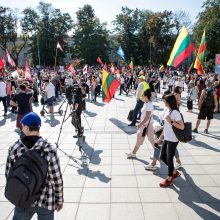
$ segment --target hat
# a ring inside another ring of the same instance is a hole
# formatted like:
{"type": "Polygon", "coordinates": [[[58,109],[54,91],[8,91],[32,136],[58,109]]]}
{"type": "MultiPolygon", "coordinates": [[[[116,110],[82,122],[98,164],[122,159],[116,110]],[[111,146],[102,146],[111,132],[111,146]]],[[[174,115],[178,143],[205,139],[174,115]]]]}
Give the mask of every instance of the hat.
{"type": "Polygon", "coordinates": [[[29,112],[31,113],[27,113],[26,116],[25,114],[21,120],[21,123],[25,125],[26,126],[31,126],[40,127],[41,125],[41,120],[39,116],[35,113],[33,112],[29,112]]]}
{"type": "Polygon", "coordinates": [[[145,75],[144,77],[143,75],[138,78],[141,79],[146,80],[145,75]]]}

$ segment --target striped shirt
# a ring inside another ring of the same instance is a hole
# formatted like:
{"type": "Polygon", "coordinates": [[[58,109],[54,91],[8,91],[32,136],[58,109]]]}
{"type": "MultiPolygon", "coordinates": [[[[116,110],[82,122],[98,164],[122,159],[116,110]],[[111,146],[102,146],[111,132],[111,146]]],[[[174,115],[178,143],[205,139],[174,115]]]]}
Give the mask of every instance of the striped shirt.
{"type": "Polygon", "coordinates": [[[44,185],[44,186],[41,190],[40,195],[36,202],[32,205],[33,207],[37,206],[45,208],[49,210],[56,210],[56,209],[58,205],[63,203],[64,202],[63,197],[63,181],[61,172],[60,167],[59,160],[56,149],[52,145],[42,138],[40,138],[31,149],[29,149],[23,144],[21,140],[19,140],[9,148],[8,156],[7,158],[5,174],[6,178],[7,178],[10,169],[14,164],[19,157],[24,153],[30,150],[37,149],[43,150],[42,154],[48,162],[48,170],[44,185]]]}

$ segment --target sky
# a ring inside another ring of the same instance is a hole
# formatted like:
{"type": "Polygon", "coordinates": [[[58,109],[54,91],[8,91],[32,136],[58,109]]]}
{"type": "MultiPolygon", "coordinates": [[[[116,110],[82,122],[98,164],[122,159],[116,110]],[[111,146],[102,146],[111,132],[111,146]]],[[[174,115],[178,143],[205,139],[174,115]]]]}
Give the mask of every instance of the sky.
{"type": "MultiPolygon", "coordinates": [[[[44,2],[51,3],[55,8],[59,8],[63,13],[68,12],[75,21],[76,19],[75,12],[80,8],[81,8],[86,4],[90,4],[93,8],[95,12],[95,15],[99,18],[101,22],[107,22],[107,27],[112,30],[113,26],[111,22],[115,19],[115,15],[119,14],[122,6],[126,6],[132,9],[138,8],[141,9],[149,9],[155,12],[157,11],[170,10],[175,11],[179,10],[183,10],[189,13],[193,22],[195,23],[196,17],[201,10],[201,7],[204,1],[205,0],[44,0],[44,2]]],[[[35,8],[38,4],[40,0],[0,0],[0,6],[15,8],[18,8],[21,12],[25,7],[30,7],[35,8]]]]}

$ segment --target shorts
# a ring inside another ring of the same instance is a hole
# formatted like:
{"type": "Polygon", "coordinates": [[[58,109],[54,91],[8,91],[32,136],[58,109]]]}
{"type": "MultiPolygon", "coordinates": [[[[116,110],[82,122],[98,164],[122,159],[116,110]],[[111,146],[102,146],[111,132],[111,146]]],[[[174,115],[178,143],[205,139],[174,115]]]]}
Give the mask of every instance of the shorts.
{"type": "Polygon", "coordinates": [[[55,96],[50,97],[48,100],[47,98],[47,102],[48,106],[51,106],[49,107],[53,106],[53,104],[55,101],[55,96]]]}
{"type": "Polygon", "coordinates": [[[209,120],[213,119],[213,111],[214,113],[213,107],[202,107],[199,113],[198,118],[198,119],[203,120],[205,120],[207,117],[207,120],[209,120]]]}

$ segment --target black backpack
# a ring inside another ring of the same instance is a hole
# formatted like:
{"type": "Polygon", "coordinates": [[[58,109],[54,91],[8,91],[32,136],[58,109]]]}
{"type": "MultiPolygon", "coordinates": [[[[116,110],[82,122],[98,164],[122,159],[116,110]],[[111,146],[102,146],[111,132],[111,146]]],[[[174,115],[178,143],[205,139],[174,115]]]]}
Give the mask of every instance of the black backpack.
{"type": "Polygon", "coordinates": [[[209,91],[206,90],[206,93],[204,99],[202,103],[202,106],[209,107],[213,107],[214,105],[214,99],[213,90],[209,91]]]}
{"type": "Polygon", "coordinates": [[[14,165],[10,168],[9,173],[7,177],[5,191],[5,197],[12,203],[17,207],[22,208],[29,208],[39,197],[47,174],[48,168],[48,164],[45,158],[41,156],[41,150],[30,150],[21,155],[16,161],[14,165]]]}

